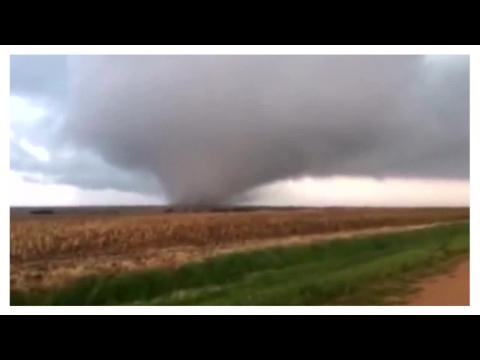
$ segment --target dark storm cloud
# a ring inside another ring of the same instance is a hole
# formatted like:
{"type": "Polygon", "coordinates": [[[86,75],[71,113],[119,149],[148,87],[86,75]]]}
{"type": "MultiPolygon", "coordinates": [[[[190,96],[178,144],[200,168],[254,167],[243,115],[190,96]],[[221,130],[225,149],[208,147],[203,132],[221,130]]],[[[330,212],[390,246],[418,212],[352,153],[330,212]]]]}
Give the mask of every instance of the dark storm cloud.
{"type": "Polygon", "coordinates": [[[412,177],[469,178],[469,65],[467,56],[429,57],[411,56],[93,56],[72,58],[69,64],[71,100],[65,134],[73,144],[95,150],[110,163],[126,169],[139,169],[155,173],[173,202],[221,202],[258,185],[276,180],[304,175],[354,175],[412,177]]]}
{"type": "Polygon", "coordinates": [[[115,167],[102,159],[100,155],[90,151],[80,151],[71,146],[66,142],[62,132],[67,102],[68,83],[67,56],[51,56],[41,55],[25,56],[12,56],[10,69],[11,83],[10,94],[22,100],[15,103],[15,109],[11,107],[12,113],[10,128],[11,132],[10,145],[10,169],[22,173],[23,180],[30,182],[51,183],[71,185],[84,189],[98,190],[105,189],[114,189],[124,191],[133,191],[137,190],[143,193],[157,194],[161,191],[157,180],[151,174],[137,173],[115,167]],[[34,145],[39,146],[49,153],[50,161],[41,161],[20,145],[22,139],[34,145]],[[34,121],[21,118],[25,115],[21,110],[28,105],[43,109],[45,113],[34,121]]]}
{"type": "Polygon", "coordinates": [[[10,159],[11,169],[23,174],[23,179],[30,182],[53,183],[71,185],[84,189],[98,190],[105,189],[114,189],[122,191],[132,191],[140,189],[141,193],[159,194],[161,191],[157,180],[148,174],[135,173],[117,168],[104,162],[100,157],[93,153],[82,151],[83,152],[67,153],[60,151],[51,153],[51,158],[47,161],[41,161],[37,159],[25,150],[13,140],[10,145],[10,159]]]}
{"type": "Polygon", "coordinates": [[[66,130],[70,140],[79,145],[94,149],[108,161],[123,168],[145,170],[156,174],[174,202],[219,202],[257,185],[279,179],[304,175],[359,175],[417,177],[468,178],[468,57],[443,57],[438,59],[395,56],[253,56],[171,56],[77,57],[71,62],[72,94],[69,117],[66,130]]]}

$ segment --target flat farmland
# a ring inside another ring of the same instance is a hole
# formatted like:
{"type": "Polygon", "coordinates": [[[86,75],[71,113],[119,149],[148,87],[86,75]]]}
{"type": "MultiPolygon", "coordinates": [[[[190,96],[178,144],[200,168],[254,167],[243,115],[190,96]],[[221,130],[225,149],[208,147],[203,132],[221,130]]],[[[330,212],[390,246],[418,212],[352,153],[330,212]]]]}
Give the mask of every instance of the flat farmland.
{"type": "Polygon", "coordinates": [[[403,227],[410,228],[426,226],[431,224],[469,221],[469,208],[330,208],[308,209],[261,209],[255,210],[223,209],[219,211],[186,211],[144,210],[104,209],[100,211],[56,211],[52,214],[33,215],[11,211],[11,291],[42,289],[59,287],[86,276],[98,274],[113,275],[121,273],[156,268],[175,268],[183,264],[238,251],[316,242],[363,234],[394,231],[403,227]]]}

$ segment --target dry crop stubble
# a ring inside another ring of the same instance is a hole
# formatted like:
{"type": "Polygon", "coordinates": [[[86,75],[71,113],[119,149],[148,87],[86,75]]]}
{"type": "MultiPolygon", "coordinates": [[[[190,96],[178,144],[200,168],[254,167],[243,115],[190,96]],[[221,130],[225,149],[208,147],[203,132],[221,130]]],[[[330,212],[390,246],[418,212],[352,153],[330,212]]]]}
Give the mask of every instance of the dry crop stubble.
{"type": "MultiPolygon", "coordinates": [[[[11,299],[13,305],[45,304],[60,305],[219,305],[360,305],[391,304],[394,298],[396,303],[414,290],[411,285],[419,278],[446,269],[447,264],[468,254],[469,244],[469,231],[468,222],[453,224],[430,224],[395,227],[309,236],[299,238],[323,237],[325,241],[297,244],[292,242],[289,246],[263,247],[268,241],[259,242],[260,247],[239,247],[235,250],[213,258],[205,258],[201,261],[183,265],[175,269],[147,268],[133,270],[126,267],[114,273],[99,272],[88,277],[77,277],[78,282],[62,283],[56,282],[54,288],[12,288],[11,299]]],[[[69,276],[79,275],[80,268],[71,268],[69,276]]]]}
{"type": "Polygon", "coordinates": [[[95,214],[60,214],[45,216],[27,216],[11,218],[11,289],[39,288],[57,286],[91,274],[116,274],[129,271],[162,267],[171,268],[192,261],[196,261],[226,252],[268,246],[288,245],[292,237],[307,240],[311,236],[340,232],[385,227],[460,221],[468,220],[469,209],[410,209],[334,208],[330,209],[276,211],[179,213],[95,214]]]}
{"type": "Polygon", "coordinates": [[[152,248],[166,248],[174,246],[215,246],[228,243],[296,235],[304,235],[376,227],[426,223],[433,222],[464,220],[468,219],[469,213],[468,209],[322,209],[318,210],[238,212],[224,213],[199,213],[159,214],[68,216],[30,217],[11,220],[11,259],[12,263],[59,257],[73,257],[105,252],[111,254],[125,253],[133,249],[152,248]]]}

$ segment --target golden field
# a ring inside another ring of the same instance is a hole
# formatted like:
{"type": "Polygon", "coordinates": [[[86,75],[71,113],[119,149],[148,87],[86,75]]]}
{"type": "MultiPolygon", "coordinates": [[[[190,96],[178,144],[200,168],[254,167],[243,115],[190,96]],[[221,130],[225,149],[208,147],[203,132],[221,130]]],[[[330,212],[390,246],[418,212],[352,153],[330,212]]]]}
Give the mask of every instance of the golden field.
{"type": "Polygon", "coordinates": [[[77,212],[57,211],[52,215],[36,215],[11,213],[10,228],[10,290],[48,289],[65,285],[87,276],[100,274],[111,275],[127,272],[161,268],[175,268],[186,263],[197,261],[228,253],[273,247],[298,245],[359,235],[359,232],[374,233],[386,230],[400,231],[411,225],[422,225],[469,220],[469,208],[422,209],[350,208],[326,208],[322,209],[305,209],[208,212],[168,212],[150,209],[138,211],[120,210],[97,212],[81,211],[77,212]]]}
{"type": "Polygon", "coordinates": [[[469,213],[468,209],[324,209],[316,210],[239,212],[223,213],[192,213],[176,214],[64,216],[32,217],[11,220],[11,261],[33,260],[103,251],[114,253],[127,251],[132,248],[192,245],[197,246],[226,243],[245,240],[350,230],[372,227],[413,224],[468,219],[469,213]]]}

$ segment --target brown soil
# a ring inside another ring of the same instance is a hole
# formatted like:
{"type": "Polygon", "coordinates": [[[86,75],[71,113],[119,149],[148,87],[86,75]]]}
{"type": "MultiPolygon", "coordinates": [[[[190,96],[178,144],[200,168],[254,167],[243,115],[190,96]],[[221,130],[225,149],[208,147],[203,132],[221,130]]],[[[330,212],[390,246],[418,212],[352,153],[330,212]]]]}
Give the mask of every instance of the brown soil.
{"type": "Polygon", "coordinates": [[[434,276],[421,280],[418,285],[419,291],[407,299],[406,305],[421,306],[468,306],[470,302],[469,299],[469,260],[465,258],[462,262],[458,263],[447,273],[434,276]]]}

